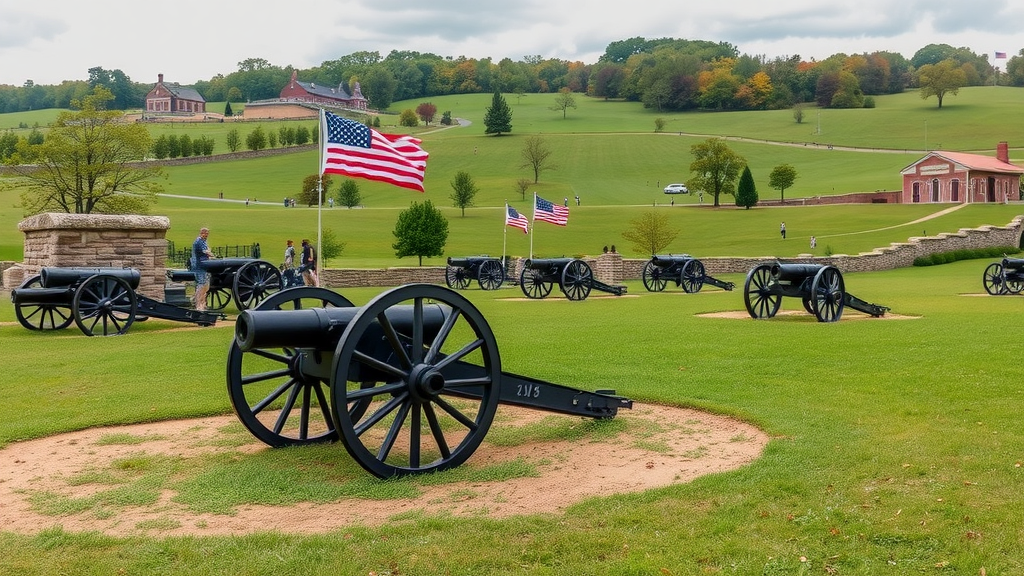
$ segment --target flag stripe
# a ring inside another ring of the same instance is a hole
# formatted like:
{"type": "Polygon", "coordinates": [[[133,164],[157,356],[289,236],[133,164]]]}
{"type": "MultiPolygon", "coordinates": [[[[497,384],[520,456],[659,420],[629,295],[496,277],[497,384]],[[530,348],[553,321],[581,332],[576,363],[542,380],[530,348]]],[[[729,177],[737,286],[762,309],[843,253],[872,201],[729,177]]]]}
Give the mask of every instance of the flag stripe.
{"type": "Polygon", "coordinates": [[[410,136],[382,134],[358,122],[341,117],[327,111],[323,111],[324,148],[322,158],[322,174],[338,174],[384,182],[423,192],[423,183],[428,153],[420,147],[421,140],[410,136]]]}
{"type": "Polygon", "coordinates": [[[555,204],[535,195],[534,220],[539,220],[562,226],[566,226],[569,212],[567,207],[555,204]]]}
{"type": "Polygon", "coordinates": [[[506,215],[505,222],[506,226],[511,226],[517,228],[522,229],[524,233],[528,233],[529,223],[527,218],[512,207],[506,204],[506,215]]]}

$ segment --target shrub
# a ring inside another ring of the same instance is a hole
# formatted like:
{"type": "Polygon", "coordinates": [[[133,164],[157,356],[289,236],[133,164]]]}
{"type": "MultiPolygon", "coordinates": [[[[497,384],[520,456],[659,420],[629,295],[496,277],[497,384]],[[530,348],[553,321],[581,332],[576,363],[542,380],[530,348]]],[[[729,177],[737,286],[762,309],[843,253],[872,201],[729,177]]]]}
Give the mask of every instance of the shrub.
{"type": "Polygon", "coordinates": [[[929,266],[950,263],[961,260],[979,259],[988,258],[999,258],[1005,255],[1020,253],[1022,249],[1010,246],[993,247],[974,249],[962,249],[937,253],[926,256],[915,258],[913,262],[913,266],[929,266]]]}

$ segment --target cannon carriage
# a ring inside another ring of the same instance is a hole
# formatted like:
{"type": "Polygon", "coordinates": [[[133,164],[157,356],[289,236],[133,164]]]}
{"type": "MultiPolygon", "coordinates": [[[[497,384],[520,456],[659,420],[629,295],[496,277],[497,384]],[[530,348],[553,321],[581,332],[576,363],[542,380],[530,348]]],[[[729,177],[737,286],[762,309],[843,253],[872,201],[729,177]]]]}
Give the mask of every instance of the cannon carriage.
{"type": "MultiPolygon", "coordinates": [[[[238,310],[243,310],[253,307],[271,294],[287,286],[281,270],[270,263],[262,260],[249,258],[214,258],[204,262],[204,267],[209,277],[210,285],[206,297],[206,307],[210,310],[223,310],[233,299],[238,310]]],[[[170,269],[165,273],[169,281],[177,283],[195,282],[195,272],[191,270],[170,269]]],[[[295,281],[302,282],[296,271],[292,271],[289,282],[295,281]]]]}
{"type": "Polygon", "coordinates": [[[501,287],[506,278],[505,268],[500,258],[484,256],[471,256],[467,257],[448,257],[445,272],[445,282],[449,288],[462,290],[468,288],[472,280],[476,280],[482,290],[495,290],[501,287]]]}
{"type": "Polygon", "coordinates": [[[1024,289],[1024,259],[1004,257],[999,263],[993,263],[987,266],[983,274],[983,286],[987,293],[991,295],[1020,294],[1024,289]]]}
{"type": "Polygon", "coordinates": [[[625,287],[605,284],[595,279],[592,270],[588,264],[582,260],[569,258],[555,258],[553,259],[529,259],[525,261],[519,277],[520,288],[527,297],[533,299],[542,299],[549,295],[556,282],[569,300],[585,300],[593,289],[619,296],[627,292],[625,287]]]}
{"type": "Polygon", "coordinates": [[[136,320],[143,320],[150,317],[197,324],[203,326],[212,325],[224,315],[187,309],[149,298],[136,292],[141,278],[140,270],[128,268],[48,267],[42,269],[40,274],[29,278],[10,293],[18,322],[27,329],[44,331],[64,329],[74,322],[85,335],[123,335],[136,320]]]}
{"type": "Polygon", "coordinates": [[[504,372],[493,332],[479,311],[459,293],[437,285],[410,284],[384,292],[359,308],[339,294],[322,288],[300,287],[275,293],[257,307],[239,314],[227,364],[227,385],[231,404],[240,421],[256,438],[273,447],[341,441],[349,454],[366,470],[381,478],[446,470],[464,463],[481,443],[501,402],[559,413],[602,419],[614,417],[620,408],[632,408],[632,402],[609,391],[589,392],[504,372]]]}
{"type": "Polygon", "coordinates": [[[645,288],[651,292],[660,292],[664,290],[669,281],[673,281],[687,293],[695,293],[700,291],[704,284],[715,286],[727,291],[734,290],[735,283],[723,281],[707,275],[703,263],[687,254],[681,255],[654,255],[644,266],[642,272],[642,278],[645,288]]]}
{"type": "Polygon", "coordinates": [[[744,286],[744,299],[746,308],[751,317],[757,319],[774,317],[778,311],[783,296],[800,298],[805,310],[816,317],[819,322],[834,322],[840,319],[846,306],[875,317],[883,316],[889,308],[861,300],[846,291],[842,274],[836,267],[816,264],[790,264],[776,263],[757,265],[748,272],[744,286]]]}

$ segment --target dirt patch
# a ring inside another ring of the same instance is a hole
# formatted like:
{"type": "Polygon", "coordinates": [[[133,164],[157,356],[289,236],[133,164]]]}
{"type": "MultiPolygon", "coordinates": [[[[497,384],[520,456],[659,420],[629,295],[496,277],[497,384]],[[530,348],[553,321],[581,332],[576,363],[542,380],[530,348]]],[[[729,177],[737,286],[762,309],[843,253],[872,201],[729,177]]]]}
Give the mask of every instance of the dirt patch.
{"type": "MultiPolygon", "coordinates": [[[[915,319],[920,317],[887,313],[879,317],[874,317],[868,314],[845,310],[838,321],[843,322],[857,320],[902,320],[915,319]]],[[[714,318],[719,318],[743,320],[752,320],[753,318],[745,311],[722,311],[708,313],[698,314],[697,317],[714,318]]],[[[804,311],[796,310],[779,310],[774,317],[801,316],[813,316],[804,311]]]]}
{"type": "MultiPolygon", "coordinates": [[[[539,472],[538,476],[491,482],[461,482],[424,486],[416,498],[379,501],[347,498],[324,504],[304,503],[291,506],[240,506],[233,515],[196,513],[173,501],[174,493],[163,493],[157,503],[145,506],[119,506],[100,515],[88,510],[56,516],[43,514],[31,505],[32,496],[49,493],[67,497],[81,497],[97,486],[69,481],[87,471],[105,469],[114,460],[142,453],[186,458],[213,452],[248,454],[270,449],[255,439],[240,446],[226,447],[216,441],[236,419],[231,416],[98,428],[13,444],[0,451],[0,530],[31,534],[55,525],[69,531],[96,531],[116,536],[147,534],[163,536],[239,534],[270,530],[292,533],[322,533],[350,525],[384,525],[397,515],[410,513],[499,518],[520,514],[559,513],[568,506],[590,497],[635,492],[689,481],[700,476],[737,468],[759,457],[769,438],[757,428],[737,420],[689,409],[637,404],[631,410],[620,411],[618,418],[629,419],[622,434],[599,439],[534,443],[512,447],[498,447],[485,440],[465,466],[479,466],[525,458],[539,472]],[[129,435],[138,441],[127,445],[101,442],[112,435],[129,435]]],[[[502,404],[494,426],[521,426],[545,417],[564,417],[502,404]]],[[[338,445],[339,457],[349,458],[343,447],[338,445]]]]}

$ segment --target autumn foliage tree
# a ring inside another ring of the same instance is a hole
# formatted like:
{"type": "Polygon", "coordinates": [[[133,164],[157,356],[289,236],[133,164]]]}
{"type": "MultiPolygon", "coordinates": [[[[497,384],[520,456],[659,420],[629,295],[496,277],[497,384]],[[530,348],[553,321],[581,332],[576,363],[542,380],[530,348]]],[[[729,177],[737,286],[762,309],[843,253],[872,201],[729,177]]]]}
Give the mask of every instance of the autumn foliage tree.
{"type": "Polygon", "coordinates": [[[437,111],[437,106],[429,102],[423,102],[418,105],[415,111],[419,118],[428,126],[435,118],[437,111]]]}

